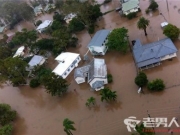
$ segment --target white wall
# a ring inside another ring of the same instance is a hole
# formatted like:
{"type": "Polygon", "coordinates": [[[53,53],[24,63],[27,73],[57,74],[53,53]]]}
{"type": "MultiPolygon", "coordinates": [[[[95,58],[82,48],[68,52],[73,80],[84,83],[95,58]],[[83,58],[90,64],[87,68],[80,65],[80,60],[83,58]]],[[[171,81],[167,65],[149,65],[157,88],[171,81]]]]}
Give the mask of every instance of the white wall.
{"type": "Polygon", "coordinates": [[[77,83],[78,84],[84,83],[85,82],[85,78],[79,77],[78,76],[75,80],[77,83]]]}
{"type": "Polygon", "coordinates": [[[173,58],[173,57],[177,57],[177,54],[176,53],[172,53],[174,54],[167,55],[163,57],[161,57],[161,61],[162,61],[173,58]]]}
{"type": "Polygon", "coordinates": [[[138,5],[136,8],[130,10],[125,12],[123,11],[124,14],[127,15],[130,13],[135,12],[137,12],[139,7],[138,5]]]}

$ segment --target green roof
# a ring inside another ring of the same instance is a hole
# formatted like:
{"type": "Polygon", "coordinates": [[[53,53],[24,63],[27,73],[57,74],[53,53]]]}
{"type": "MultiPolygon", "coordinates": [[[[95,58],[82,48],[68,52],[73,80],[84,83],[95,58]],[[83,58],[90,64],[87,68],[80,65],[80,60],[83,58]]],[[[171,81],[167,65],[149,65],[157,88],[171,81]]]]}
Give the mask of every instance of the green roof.
{"type": "Polygon", "coordinates": [[[129,0],[129,1],[122,4],[122,11],[128,11],[135,8],[139,5],[139,0],[129,0]]]}

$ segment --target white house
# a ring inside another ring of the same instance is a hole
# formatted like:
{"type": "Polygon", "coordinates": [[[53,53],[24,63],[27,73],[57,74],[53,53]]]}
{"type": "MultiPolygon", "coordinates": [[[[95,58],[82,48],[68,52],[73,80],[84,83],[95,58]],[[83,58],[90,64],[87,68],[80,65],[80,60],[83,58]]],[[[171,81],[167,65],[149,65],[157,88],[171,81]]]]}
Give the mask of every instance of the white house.
{"type": "Polygon", "coordinates": [[[47,27],[51,26],[52,22],[51,20],[46,20],[38,26],[36,30],[40,33],[42,33],[47,27]]]}
{"type": "Polygon", "coordinates": [[[23,56],[24,55],[24,51],[25,47],[23,46],[21,46],[21,48],[20,46],[14,55],[13,58],[19,56],[23,56]]]}
{"type": "Polygon", "coordinates": [[[69,14],[64,17],[64,21],[65,20],[68,25],[69,23],[73,18],[77,16],[76,14],[72,13],[69,14]]]}
{"type": "Polygon", "coordinates": [[[88,45],[88,49],[89,49],[92,55],[105,55],[106,52],[108,48],[106,45],[108,36],[110,34],[110,30],[100,30],[96,32],[96,33],[91,40],[88,45]]]}
{"type": "Polygon", "coordinates": [[[80,55],[76,53],[67,52],[63,52],[65,53],[62,53],[54,59],[57,60],[59,64],[57,66],[53,71],[55,74],[60,76],[65,79],[71,72],[74,68],[78,66],[78,64],[81,60],[80,55]]]}
{"type": "Polygon", "coordinates": [[[107,78],[107,68],[105,62],[105,60],[104,59],[100,59],[94,58],[93,61],[90,62],[90,64],[79,68],[76,68],[74,73],[74,77],[75,81],[79,84],[84,83],[87,77],[87,81],[91,87],[93,89],[97,91],[98,91],[104,88],[104,84],[107,84],[108,83],[107,78]]]}
{"type": "Polygon", "coordinates": [[[42,56],[38,55],[34,55],[28,64],[30,66],[25,69],[28,71],[32,70],[35,66],[36,66],[44,64],[44,62],[47,60],[42,56]]]}
{"type": "Polygon", "coordinates": [[[37,6],[34,8],[35,17],[36,16],[40,15],[43,11],[43,9],[41,5],[37,6]]]}
{"type": "Polygon", "coordinates": [[[128,15],[128,14],[133,12],[137,12],[140,7],[139,4],[139,0],[126,0],[126,2],[125,0],[123,4],[122,2],[122,13],[126,15],[128,15]]]}

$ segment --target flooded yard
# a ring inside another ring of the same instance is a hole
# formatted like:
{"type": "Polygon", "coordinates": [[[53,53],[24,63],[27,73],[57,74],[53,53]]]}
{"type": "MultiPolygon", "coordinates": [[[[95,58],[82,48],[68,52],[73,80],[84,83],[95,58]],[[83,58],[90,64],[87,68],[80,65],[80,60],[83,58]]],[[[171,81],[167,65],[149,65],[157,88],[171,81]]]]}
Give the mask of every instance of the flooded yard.
{"type": "MultiPolygon", "coordinates": [[[[14,135],[65,135],[62,124],[63,121],[66,117],[75,122],[75,127],[77,130],[72,132],[75,135],[130,135],[127,130],[126,126],[124,124],[124,119],[134,115],[139,120],[148,117],[147,110],[148,110],[152,118],[159,117],[168,117],[168,124],[173,117],[176,117],[180,119],[179,97],[180,91],[180,70],[179,72],[180,64],[180,52],[177,53],[177,58],[175,58],[171,61],[164,61],[161,66],[144,71],[147,75],[149,80],[160,78],[164,80],[167,88],[164,92],[156,93],[151,93],[146,90],[144,94],[137,94],[138,87],[135,85],[134,80],[137,74],[131,51],[124,55],[117,52],[112,51],[98,58],[104,58],[107,65],[108,71],[113,77],[113,83],[106,85],[117,92],[117,101],[112,103],[101,102],[99,92],[94,92],[90,91],[90,86],[86,83],[79,85],[74,81],[73,72],[69,75],[67,79],[70,84],[67,94],[62,97],[53,97],[45,92],[45,88],[41,87],[34,89],[27,86],[23,86],[18,88],[4,85],[0,90],[0,102],[10,104],[18,113],[18,117],[15,123],[14,135]],[[86,99],[92,96],[96,98],[96,106],[88,109],[85,105],[86,99]],[[78,91],[74,93],[73,88],[78,91]]],[[[145,14],[145,10],[148,6],[149,0],[140,0],[140,5],[142,12],[138,14],[137,18],[130,20],[123,18],[115,11],[105,15],[98,23],[97,30],[103,28],[111,30],[115,28],[124,27],[128,28],[129,32],[129,41],[139,38],[143,44],[156,41],[165,37],[162,32],[160,24],[164,19],[164,17],[158,13],[162,12],[166,19],[170,22],[180,27],[180,19],[178,9],[180,9],[180,2],[176,0],[172,1],[168,0],[169,6],[169,12],[167,11],[166,0],[157,0],[160,11],[147,15],[145,14]],[[144,31],[138,30],[136,24],[140,16],[144,16],[150,20],[150,25],[147,30],[148,36],[144,37],[144,31]]],[[[91,38],[89,34],[85,30],[77,34],[79,40],[79,44],[77,48],[69,48],[68,51],[80,53],[82,58],[87,51],[87,45],[91,38]]],[[[110,3],[101,7],[103,12],[114,9],[118,6],[119,2],[114,0],[110,3]]],[[[52,57],[48,60],[49,67],[53,69],[57,64],[52,57]]],[[[173,41],[178,49],[180,49],[180,40],[173,41]]],[[[168,135],[168,133],[155,133],[158,135],[168,135]]],[[[82,61],[80,65],[86,64],[82,61]]],[[[102,3],[102,0],[97,2],[102,3]]]]}

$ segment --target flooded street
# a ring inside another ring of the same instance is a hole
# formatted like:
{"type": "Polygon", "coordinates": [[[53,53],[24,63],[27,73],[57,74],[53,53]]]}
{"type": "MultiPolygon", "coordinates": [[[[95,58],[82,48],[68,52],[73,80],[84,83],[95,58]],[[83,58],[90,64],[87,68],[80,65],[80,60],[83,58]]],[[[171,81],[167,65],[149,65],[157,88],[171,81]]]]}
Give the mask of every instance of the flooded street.
{"type": "MultiPolygon", "coordinates": [[[[137,94],[138,87],[135,85],[134,80],[137,74],[131,51],[124,55],[117,52],[112,51],[98,58],[104,58],[107,65],[108,71],[113,77],[113,83],[106,85],[116,91],[118,96],[116,102],[112,103],[101,102],[99,92],[94,92],[90,91],[90,86],[86,83],[79,85],[74,81],[73,72],[69,75],[67,79],[70,84],[68,92],[62,97],[53,97],[45,92],[45,88],[41,87],[34,89],[27,86],[23,86],[18,88],[10,86],[5,86],[0,89],[0,102],[9,104],[18,112],[18,117],[15,122],[14,135],[67,135],[63,130],[62,122],[66,117],[75,122],[75,127],[77,130],[72,132],[75,135],[130,135],[127,130],[126,126],[124,124],[124,119],[134,115],[139,120],[148,117],[147,109],[152,118],[159,117],[168,117],[168,124],[173,117],[176,117],[180,119],[179,97],[180,91],[180,52],[177,53],[177,58],[175,58],[171,61],[165,61],[159,66],[145,71],[150,81],[157,78],[163,79],[167,88],[164,92],[156,93],[150,93],[145,88],[145,94],[137,94]],[[86,100],[92,96],[96,98],[96,106],[89,108],[85,106],[86,100]],[[74,93],[73,88],[78,91],[74,93]]],[[[177,9],[180,9],[180,2],[176,0],[168,0],[169,6],[169,12],[167,11],[166,0],[157,0],[159,6],[159,10],[149,15],[145,15],[145,10],[148,6],[150,0],[140,0],[141,13],[139,13],[137,18],[130,20],[121,17],[118,13],[114,11],[105,15],[97,24],[98,24],[97,30],[103,28],[112,30],[113,28],[126,27],[129,31],[129,41],[139,38],[143,44],[156,41],[165,37],[159,24],[164,21],[164,17],[168,20],[167,21],[174,24],[180,28],[180,14],[177,9]],[[140,16],[144,16],[150,20],[150,25],[147,30],[148,36],[145,38],[143,30],[138,30],[136,24],[140,16]],[[159,15],[160,11],[165,16],[159,15]]],[[[87,45],[92,37],[85,30],[77,34],[79,41],[77,48],[69,48],[68,51],[80,53],[82,59],[87,50],[87,45]]],[[[119,2],[114,0],[111,3],[101,6],[102,13],[118,7],[119,2]]],[[[57,64],[52,57],[48,60],[49,67],[53,69],[57,64]]],[[[176,39],[175,44],[179,51],[180,49],[180,41],[176,39]]],[[[155,133],[158,135],[169,135],[169,133],[155,133]]],[[[33,29],[34,25],[29,24],[29,29],[33,29]]],[[[81,61],[80,65],[86,64],[81,61]]],[[[102,0],[97,1],[102,4],[102,0]]],[[[180,133],[175,133],[172,135],[177,135],[180,133]]],[[[47,18],[42,16],[43,20],[47,18]]]]}

